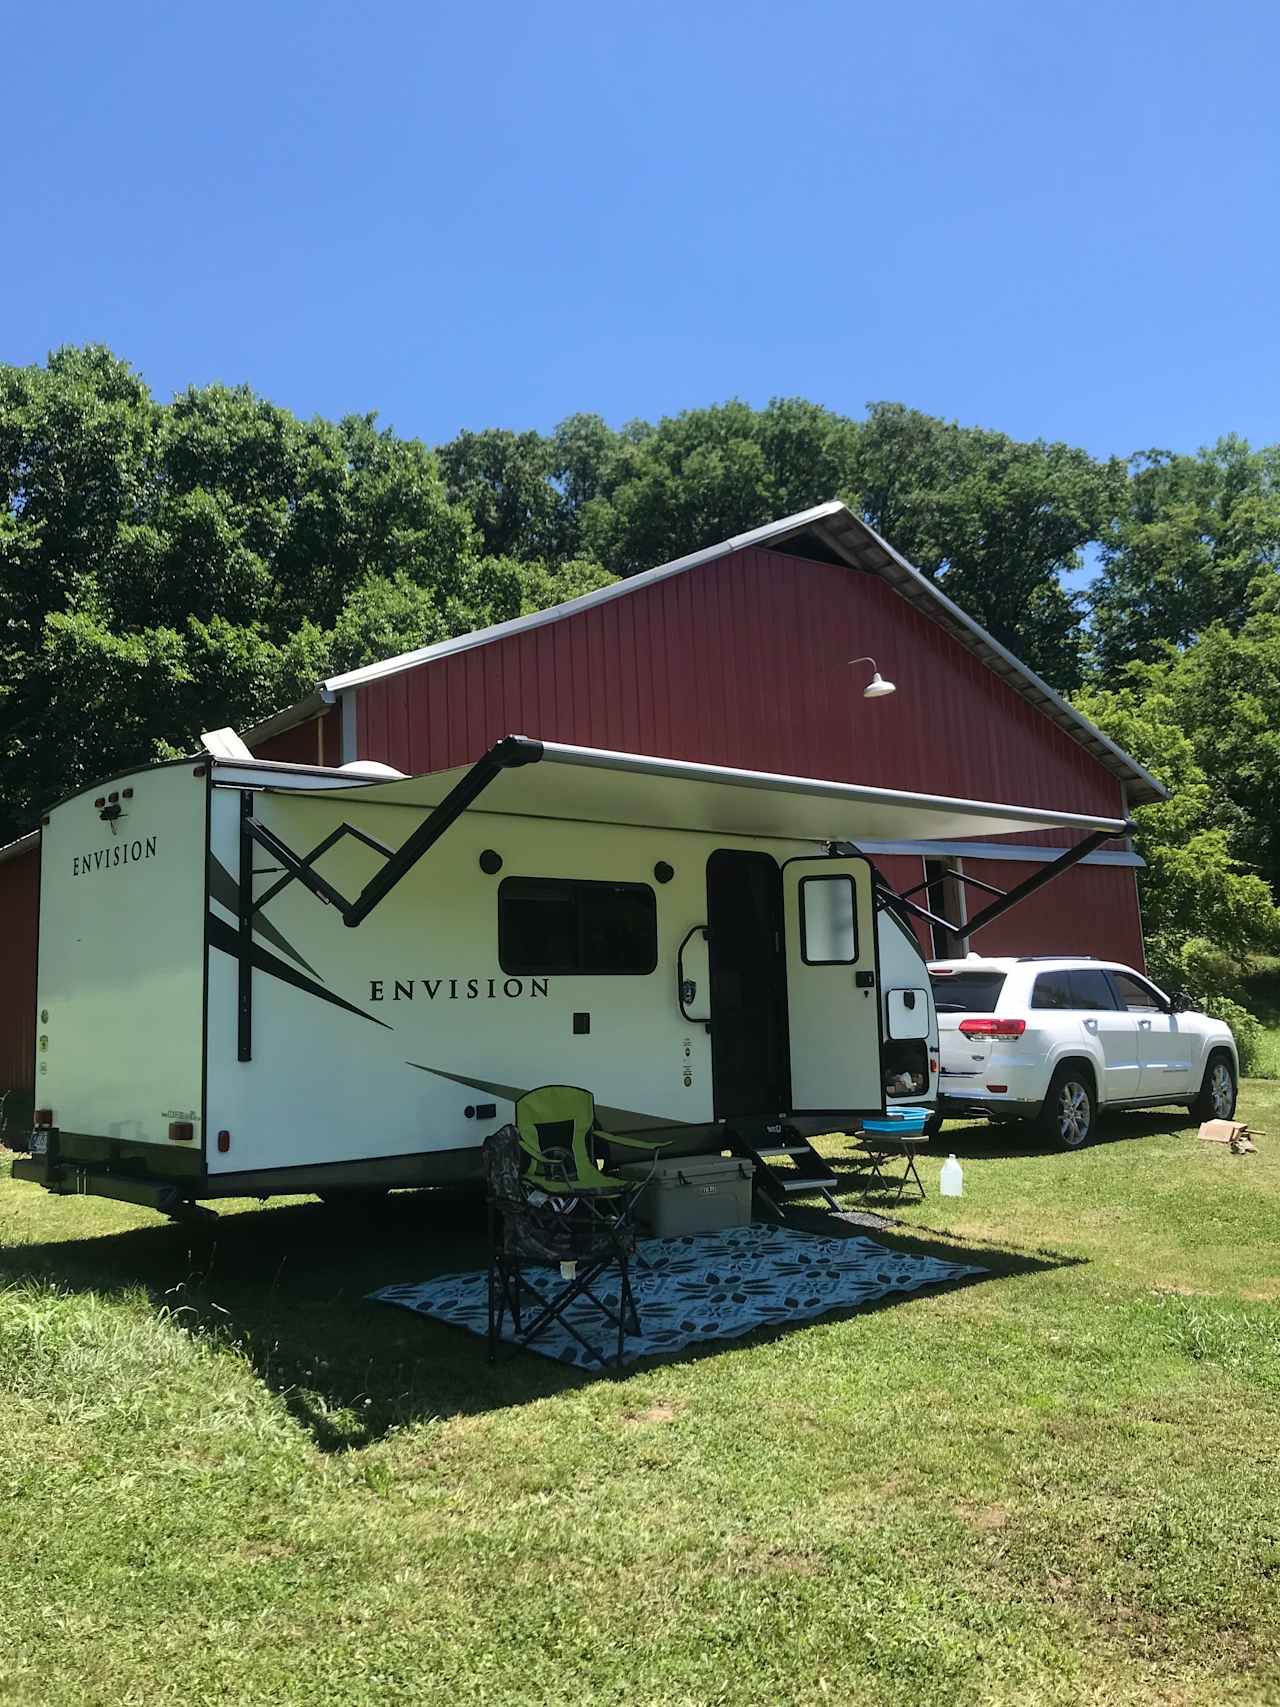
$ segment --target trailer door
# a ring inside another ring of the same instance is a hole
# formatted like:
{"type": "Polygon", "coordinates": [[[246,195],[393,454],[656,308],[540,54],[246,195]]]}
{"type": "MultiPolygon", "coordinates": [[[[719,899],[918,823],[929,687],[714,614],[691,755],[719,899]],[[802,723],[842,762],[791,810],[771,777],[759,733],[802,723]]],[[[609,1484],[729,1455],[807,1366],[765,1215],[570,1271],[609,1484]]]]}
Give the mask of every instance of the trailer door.
{"type": "Polygon", "coordinates": [[[870,862],[862,855],[792,859],[782,868],[792,1100],[792,1113],[880,1111],[884,1108],[880,1055],[880,1003],[874,896],[870,862]]]}

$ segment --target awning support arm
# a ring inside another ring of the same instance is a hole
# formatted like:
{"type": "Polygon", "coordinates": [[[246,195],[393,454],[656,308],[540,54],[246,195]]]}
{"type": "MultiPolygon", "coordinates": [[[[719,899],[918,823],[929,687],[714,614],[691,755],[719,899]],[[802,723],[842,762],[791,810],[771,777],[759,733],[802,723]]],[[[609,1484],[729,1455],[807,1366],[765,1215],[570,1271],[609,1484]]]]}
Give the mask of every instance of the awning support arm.
{"type": "Polygon", "coordinates": [[[398,849],[394,851],[345,821],[305,855],[296,854],[278,835],[251,815],[242,819],[242,838],[255,840],[283,866],[285,875],[248,909],[251,916],[291,881],[299,882],[324,903],[336,907],[347,927],[357,927],[369,913],[407,874],[503,770],[538,762],[543,756],[543,743],[521,736],[507,736],[474,764],[398,849]],[[315,862],[339,840],[350,834],[379,854],[386,862],[351,901],[314,869],[315,862]]]}
{"type": "MultiPolygon", "coordinates": [[[[1039,867],[1020,883],[1006,891],[984,881],[953,870],[948,875],[995,895],[997,899],[960,926],[911,900],[911,896],[931,886],[927,880],[901,893],[896,892],[877,873],[877,890],[884,904],[894,906],[959,938],[967,951],[969,937],[981,929],[1039,888],[1073,867],[1107,841],[1131,834],[1135,826],[1127,822],[1116,830],[1096,830],[1054,860],[1039,867]]],[[[832,852],[859,852],[853,843],[832,842],[832,852]]]]}
{"type": "Polygon", "coordinates": [[[956,926],[950,921],[910,900],[906,896],[898,894],[886,885],[883,891],[878,891],[882,898],[882,904],[895,908],[899,908],[913,916],[931,924],[942,928],[952,934],[956,934],[956,926]]]}
{"type": "MultiPolygon", "coordinates": [[[[1004,896],[1007,892],[994,885],[949,866],[945,876],[998,897],[1004,896]]],[[[903,899],[912,896],[933,886],[937,879],[927,879],[902,893],[903,899]]]]}
{"type": "Polygon", "coordinates": [[[1056,859],[1036,869],[1025,879],[959,927],[951,927],[967,946],[969,937],[990,923],[1044,885],[1073,867],[1106,842],[1130,833],[1134,826],[1127,824],[1119,830],[1096,830],[1071,848],[1066,850],[1056,859]]]}

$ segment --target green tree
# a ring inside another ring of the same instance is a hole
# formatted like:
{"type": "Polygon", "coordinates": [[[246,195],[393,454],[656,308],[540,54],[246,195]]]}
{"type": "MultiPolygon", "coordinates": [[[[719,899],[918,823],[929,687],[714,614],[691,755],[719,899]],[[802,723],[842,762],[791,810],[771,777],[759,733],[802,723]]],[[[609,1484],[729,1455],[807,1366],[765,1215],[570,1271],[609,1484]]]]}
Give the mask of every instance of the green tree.
{"type": "Polygon", "coordinates": [[[1134,458],[1123,504],[1103,538],[1103,569],[1090,594],[1097,668],[1105,680],[1114,680],[1128,662],[1157,658],[1164,643],[1186,646],[1218,622],[1237,632],[1260,600],[1275,599],[1280,575],[1280,446],[1253,451],[1246,440],[1231,436],[1191,457],[1153,451],[1134,458]]]}
{"type": "Polygon", "coordinates": [[[567,504],[553,481],[554,445],[537,433],[491,429],[477,433],[466,431],[436,450],[450,500],[465,507],[479,532],[485,555],[530,558],[557,557],[569,547],[567,504]]]}
{"type": "Polygon", "coordinates": [[[871,525],[988,631],[1061,691],[1069,691],[1083,679],[1084,604],[1064,589],[1061,576],[1081,566],[1083,547],[1100,537],[1123,493],[1124,470],[1120,462],[1098,463],[1085,452],[1060,443],[1018,442],[998,433],[947,423],[893,403],[872,404],[860,436],[853,473],[857,500],[871,525]]]}
{"type": "Polygon", "coordinates": [[[1205,770],[1194,739],[1184,730],[1178,692],[1157,670],[1133,666],[1120,689],[1082,691],[1074,701],[1083,712],[1166,783],[1170,799],[1136,808],[1134,845],[1146,862],[1139,881],[1149,962],[1154,976],[1167,988],[1186,986],[1235,1027],[1242,1051],[1257,1041],[1256,1021],[1236,1002],[1240,978],[1253,954],[1280,949],[1280,917],[1270,885],[1233,853],[1237,812],[1205,770]]]}

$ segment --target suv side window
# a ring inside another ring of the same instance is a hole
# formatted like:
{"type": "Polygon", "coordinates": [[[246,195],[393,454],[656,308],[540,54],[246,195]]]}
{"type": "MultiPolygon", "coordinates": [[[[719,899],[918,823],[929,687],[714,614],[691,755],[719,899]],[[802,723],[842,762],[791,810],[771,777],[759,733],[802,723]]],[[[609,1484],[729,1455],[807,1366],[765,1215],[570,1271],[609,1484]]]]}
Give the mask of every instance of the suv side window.
{"type": "Polygon", "coordinates": [[[1038,974],[1034,983],[1031,1005],[1032,1009],[1044,1009],[1067,1010],[1079,1005],[1073,998],[1071,979],[1072,975],[1065,969],[1038,974]]]}
{"type": "Polygon", "coordinates": [[[1074,1008],[1087,1011],[1114,1011],[1117,1006],[1116,998],[1106,975],[1101,969],[1077,969],[1071,971],[1070,976],[1074,1008]]]}
{"type": "Polygon", "coordinates": [[[1145,1013],[1165,1012],[1163,1005],[1152,988],[1131,974],[1113,970],[1108,975],[1118,994],[1122,1008],[1130,1012],[1145,1013]]]}

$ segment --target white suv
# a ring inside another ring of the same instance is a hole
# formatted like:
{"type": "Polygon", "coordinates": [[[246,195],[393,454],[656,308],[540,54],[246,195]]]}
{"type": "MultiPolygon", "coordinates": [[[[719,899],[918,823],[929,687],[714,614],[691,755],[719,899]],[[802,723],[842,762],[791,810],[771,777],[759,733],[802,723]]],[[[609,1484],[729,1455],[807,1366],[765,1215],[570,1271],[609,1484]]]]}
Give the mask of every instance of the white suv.
{"type": "Polygon", "coordinates": [[[1075,1149],[1090,1141],[1100,1109],[1182,1104],[1199,1120],[1234,1115],[1239,1059],[1229,1026],[1194,1010],[1188,997],[1167,996],[1132,968],[1087,958],[988,958],[972,954],[961,960],[939,960],[929,964],[941,1040],[937,1121],[980,1112],[997,1121],[1024,1119],[1035,1122],[1043,1135],[1075,1149]]]}

